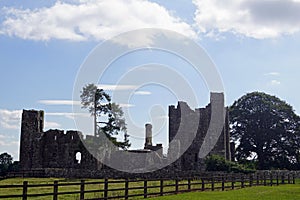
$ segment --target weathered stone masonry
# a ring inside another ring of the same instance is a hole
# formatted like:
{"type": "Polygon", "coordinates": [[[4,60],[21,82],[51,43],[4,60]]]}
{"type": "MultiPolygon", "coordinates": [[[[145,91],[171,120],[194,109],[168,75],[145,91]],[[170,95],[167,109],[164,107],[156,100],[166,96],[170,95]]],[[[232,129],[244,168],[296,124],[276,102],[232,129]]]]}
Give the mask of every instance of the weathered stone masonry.
{"type": "MultiPolygon", "coordinates": [[[[196,135],[192,143],[187,150],[174,164],[178,168],[183,171],[192,170],[204,170],[205,167],[203,159],[199,159],[199,151],[202,145],[208,129],[210,122],[211,118],[211,114],[212,104],[216,103],[220,103],[224,106],[224,97],[222,93],[212,93],[211,96],[210,103],[204,108],[200,108],[193,110],[190,108],[186,102],[178,102],[177,108],[174,106],[169,106],[169,142],[171,142],[178,133],[178,125],[182,126],[181,121],[183,118],[187,118],[186,123],[189,123],[189,125],[183,128],[183,132],[187,133],[191,126],[198,127],[196,135]],[[182,112],[187,116],[182,116],[182,112]],[[194,119],[199,119],[199,121],[193,120],[194,119]]],[[[216,154],[220,155],[224,157],[228,160],[231,160],[229,131],[228,112],[227,108],[225,108],[225,121],[224,126],[222,132],[210,154],[216,154]]]]}
{"type": "MultiPolygon", "coordinates": [[[[20,163],[22,170],[26,171],[43,170],[46,176],[55,176],[78,177],[88,176],[95,177],[117,177],[132,176],[126,173],[119,173],[109,167],[105,166],[94,158],[85,147],[83,142],[93,141],[96,138],[87,135],[84,140],[82,133],[78,131],[69,131],[65,132],[61,130],[53,130],[43,131],[44,119],[44,112],[33,110],[23,110],[22,118],[21,131],[20,158],[20,163]],[[80,164],[76,159],[76,155],[79,151],[81,158],[80,164]]],[[[224,98],[223,94],[217,93],[211,93],[211,102],[204,108],[193,110],[184,102],[178,102],[177,107],[173,106],[169,106],[169,142],[173,140],[178,132],[179,123],[183,134],[188,134],[192,127],[197,131],[196,136],[192,143],[179,159],[167,167],[149,175],[162,176],[173,173],[186,174],[186,172],[200,172],[204,170],[204,160],[197,157],[209,125],[212,106],[215,102],[224,103],[224,98]],[[182,116],[182,110],[186,116],[182,116]]],[[[226,117],[222,133],[210,154],[219,154],[229,160],[231,159],[229,142],[228,119],[227,109],[225,109],[226,117]]],[[[162,146],[159,144],[153,147],[152,142],[151,124],[147,124],[146,129],[145,150],[155,151],[162,156],[162,146]]],[[[161,157],[162,162],[172,156],[170,152],[171,145],[167,157],[161,157]]],[[[179,143],[184,143],[184,141],[179,141],[179,143]]],[[[139,153],[139,150],[134,151],[139,153]]],[[[145,154],[145,151],[140,152],[145,154]]]]}
{"type": "Polygon", "coordinates": [[[49,130],[43,133],[43,121],[44,112],[42,111],[28,110],[30,111],[24,110],[22,116],[21,134],[20,157],[20,164],[23,170],[28,170],[46,168],[74,168],[93,169],[97,169],[97,161],[86,149],[83,144],[81,140],[82,136],[81,132],[77,131],[68,131],[65,133],[61,130],[49,130]],[[81,152],[81,164],[76,159],[76,153],[81,152]]]}

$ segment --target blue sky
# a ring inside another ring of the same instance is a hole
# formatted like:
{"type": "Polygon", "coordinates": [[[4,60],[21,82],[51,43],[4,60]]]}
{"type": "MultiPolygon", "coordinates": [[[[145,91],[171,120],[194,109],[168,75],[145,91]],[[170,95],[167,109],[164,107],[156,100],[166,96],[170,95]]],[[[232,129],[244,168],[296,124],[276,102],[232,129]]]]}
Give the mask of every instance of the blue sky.
{"type": "MultiPolygon", "coordinates": [[[[0,99],[0,152],[8,151],[14,158],[18,160],[18,148],[20,133],[20,114],[22,109],[40,109],[46,111],[46,130],[50,128],[69,129],[77,128],[71,116],[72,110],[73,86],[80,67],[88,55],[98,44],[123,32],[143,28],[162,28],[175,31],[194,40],[204,48],[215,64],[222,78],[225,90],[226,100],[226,105],[230,105],[241,96],[248,92],[261,91],[277,96],[291,104],[297,113],[300,114],[300,95],[297,82],[300,74],[300,0],[258,1],[241,0],[237,1],[223,0],[178,0],[172,1],[152,0],[120,0],[108,1],[98,0],[34,1],[0,0],[0,71],[1,81],[0,88],[2,92],[0,99]]],[[[139,88],[139,93],[132,97],[132,106],[130,112],[139,129],[128,130],[133,137],[133,147],[141,148],[143,144],[143,127],[145,122],[151,122],[157,125],[154,129],[155,134],[154,143],[162,142],[165,147],[167,134],[166,123],[167,105],[176,103],[176,99],[166,88],[150,85],[139,88]],[[161,120],[154,120],[156,114],[161,120]]],[[[108,81],[122,74],[122,69],[127,70],[138,65],[153,63],[158,63],[174,67],[181,73],[194,80],[192,71],[187,70],[182,66],[188,66],[185,62],[170,55],[151,50],[132,53],[116,61],[107,75],[105,84],[113,84],[108,81]]],[[[209,96],[203,80],[199,80],[199,85],[194,87],[200,100],[199,106],[205,106],[208,102],[209,96]]]]}

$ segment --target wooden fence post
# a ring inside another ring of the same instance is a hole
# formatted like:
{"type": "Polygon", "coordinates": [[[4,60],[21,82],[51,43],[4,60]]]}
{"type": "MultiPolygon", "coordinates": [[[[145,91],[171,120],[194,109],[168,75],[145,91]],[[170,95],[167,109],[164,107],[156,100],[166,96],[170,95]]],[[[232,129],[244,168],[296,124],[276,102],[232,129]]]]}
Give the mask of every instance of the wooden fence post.
{"type": "Polygon", "coordinates": [[[276,178],[276,183],[278,187],[279,184],[279,173],[277,171],[276,178]]]}
{"type": "Polygon", "coordinates": [[[125,192],[124,190],[125,198],[127,200],[128,198],[128,194],[129,182],[127,178],[125,181],[125,192]]]}
{"type": "Polygon", "coordinates": [[[188,178],[188,191],[191,191],[191,180],[192,179],[188,178]]]}
{"type": "Polygon", "coordinates": [[[232,175],[231,184],[231,189],[234,190],[234,185],[235,181],[234,183],[235,180],[233,176],[232,175]]]}
{"type": "Polygon", "coordinates": [[[54,181],[54,183],[53,187],[54,185],[53,190],[53,200],[57,200],[58,198],[58,181],[54,181]]]}
{"type": "Polygon", "coordinates": [[[160,183],[160,196],[163,196],[163,180],[161,178],[160,183]]]}
{"type": "Polygon", "coordinates": [[[104,199],[108,199],[108,179],[106,178],[104,182],[104,199]]]}
{"type": "Polygon", "coordinates": [[[144,198],[147,198],[147,180],[144,180],[144,198]]]}
{"type": "Polygon", "coordinates": [[[251,174],[250,173],[249,178],[250,182],[249,180],[249,186],[252,187],[253,185],[253,175],[251,174]]]}
{"type": "Polygon", "coordinates": [[[226,190],[225,189],[225,183],[224,176],[222,176],[222,191],[226,190]]]}
{"type": "Polygon", "coordinates": [[[293,173],[292,176],[293,184],[295,184],[295,173],[293,173]]]}
{"type": "Polygon", "coordinates": [[[83,180],[81,180],[80,189],[80,200],[84,200],[85,190],[85,181],[83,180]]]}
{"type": "Polygon", "coordinates": [[[285,182],[285,176],[286,175],[282,174],[281,179],[281,184],[284,184],[285,182]]]}
{"type": "Polygon", "coordinates": [[[241,188],[244,188],[244,175],[241,175],[241,188]]]}
{"type": "Polygon", "coordinates": [[[178,185],[178,179],[176,177],[175,184],[175,192],[177,195],[179,190],[178,185]]]}
{"type": "Polygon", "coordinates": [[[27,193],[28,185],[28,181],[24,181],[23,184],[23,193],[22,200],[27,200],[27,193]]]}
{"type": "Polygon", "coordinates": [[[290,184],[290,173],[288,173],[288,184],[290,184]]]}
{"type": "Polygon", "coordinates": [[[212,175],[211,182],[211,190],[214,191],[214,177],[212,175]]]}
{"type": "Polygon", "coordinates": [[[271,171],[270,176],[270,186],[273,186],[273,175],[271,171]]]}
{"type": "Polygon", "coordinates": [[[266,185],[266,174],[264,173],[263,178],[264,180],[263,181],[265,187],[266,185]]]}
{"type": "Polygon", "coordinates": [[[201,178],[201,190],[204,191],[205,191],[205,182],[203,178],[201,178]]]}
{"type": "Polygon", "coordinates": [[[257,174],[256,179],[256,186],[260,185],[259,184],[259,174],[257,174]]]}

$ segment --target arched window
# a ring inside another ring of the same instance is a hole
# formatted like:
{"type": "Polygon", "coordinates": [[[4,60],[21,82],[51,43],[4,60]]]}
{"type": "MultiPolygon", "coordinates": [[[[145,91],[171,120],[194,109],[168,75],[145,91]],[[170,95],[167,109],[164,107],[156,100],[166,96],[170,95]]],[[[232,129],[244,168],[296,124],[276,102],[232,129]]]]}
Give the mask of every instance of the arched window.
{"type": "Polygon", "coordinates": [[[80,164],[81,162],[81,152],[77,152],[75,155],[75,160],[77,164],[80,164]]]}

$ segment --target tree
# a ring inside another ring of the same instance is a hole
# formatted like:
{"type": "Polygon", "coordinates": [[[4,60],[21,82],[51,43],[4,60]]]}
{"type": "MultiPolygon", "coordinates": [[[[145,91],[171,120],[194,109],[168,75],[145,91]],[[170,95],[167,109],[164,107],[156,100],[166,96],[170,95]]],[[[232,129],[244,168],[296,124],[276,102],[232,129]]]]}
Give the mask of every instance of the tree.
{"type": "Polygon", "coordinates": [[[247,160],[257,160],[258,165],[258,169],[282,168],[290,169],[294,168],[299,163],[299,147],[300,143],[299,128],[299,117],[294,112],[292,107],[285,102],[274,96],[259,92],[254,92],[245,95],[233,103],[229,110],[230,122],[230,129],[231,137],[237,147],[235,157],[240,162],[247,160]]]}
{"type": "Polygon", "coordinates": [[[87,108],[91,114],[94,118],[94,136],[98,137],[103,134],[112,142],[117,146],[123,149],[130,147],[129,139],[129,135],[127,133],[126,125],[124,117],[124,113],[119,105],[115,103],[111,103],[111,98],[109,94],[108,94],[102,89],[97,88],[97,86],[93,84],[87,84],[83,89],[81,93],[81,100],[82,108],[87,108]],[[120,133],[123,133],[124,137],[124,142],[117,141],[116,137],[114,137],[120,133]]]}
{"type": "Polygon", "coordinates": [[[11,155],[5,152],[6,153],[2,153],[0,156],[0,165],[4,165],[9,166],[11,164],[12,164],[13,159],[11,155]]]}
{"type": "Polygon", "coordinates": [[[20,162],[18,161],[13,161],[13,163],[9,165],[8,171],[14,171],[15,172],[20,170],[20,162]]]}
{"type": "Polygon", "coordinates": [[[10,166],[11,164],[12,166],[12,163],[13,159],[11,155],[5,152],[5,153],[0,154],[0,176],[3,176],[7,174],[5,173],[7,173],[10,166]]]}
{"type": "Polygon", "coordinates": [[[108,122],[99,122],[101,123],[105,123],[106,125],[102,127],[100,127],[99,131],[103,133],[117,146],[123,148],[121,149],[126,149],[130,147],[131,145],[129,141],[129,135],[127,134],[127,130],[125,120],[123,116],[125,114],[119,105],[115,103],[111,103],[110,109],[109,112],[108,122]],[[114,135],[118,135],[120,132],[123,133],[124,137],[124,142],[117,141],[116,138],[112,137],[114,135]]]}
{"type": "Polygon", "coordinates": [[[87,84],[83,89],[80,96],[81,100],[82,108],[87,108],[91,114],[94,118],[94,134],[96,137],[98,133],[97,128],[97,116],[105,115],[109,112],[111,105],[111,100],[110,96],[101,89],[97,88],[97,86],[93,84],[87,84]]]}

